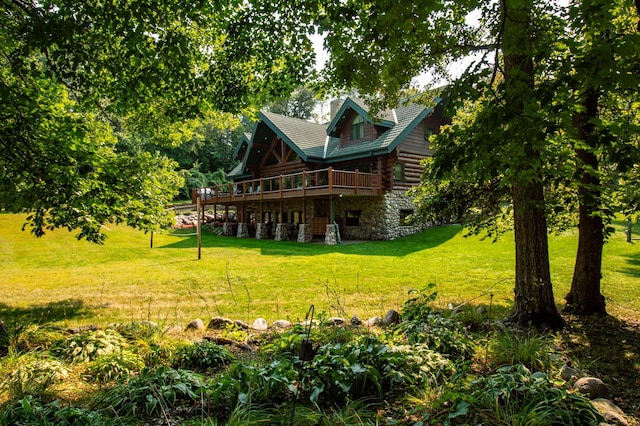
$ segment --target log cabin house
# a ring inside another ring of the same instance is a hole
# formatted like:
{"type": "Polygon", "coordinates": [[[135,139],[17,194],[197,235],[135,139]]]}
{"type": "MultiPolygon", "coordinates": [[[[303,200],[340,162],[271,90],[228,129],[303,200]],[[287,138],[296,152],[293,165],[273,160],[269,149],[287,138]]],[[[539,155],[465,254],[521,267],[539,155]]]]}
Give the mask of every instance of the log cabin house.
{"type": "Polygon", "coordinates": [[[430,109],[414,103],[370,115],[366,104],[358,99],[349,97],[343,100],[333,101],[331,121],[327,124],[319,124],[262,111],[253,134],[247,134],[233,153],[241,162],[228,175],[233,183],[192,190],[192,199],[204,208],[211,205],[224,208],[228,214],[230,206],[236,209],[236,221],[223,223],[223,234],[241,237],[269,238],[307,242],[323,237],[326,244],[338,244],[343,239],[389,240],[417,232],[422,226],[405,221],[414,211],[412,200],[404,194],[410,187],[419,184],[423,168],[420,161],[433,154],[428,138],[446,121],[442,114],[442,102],[437,98],[430,109]]]}

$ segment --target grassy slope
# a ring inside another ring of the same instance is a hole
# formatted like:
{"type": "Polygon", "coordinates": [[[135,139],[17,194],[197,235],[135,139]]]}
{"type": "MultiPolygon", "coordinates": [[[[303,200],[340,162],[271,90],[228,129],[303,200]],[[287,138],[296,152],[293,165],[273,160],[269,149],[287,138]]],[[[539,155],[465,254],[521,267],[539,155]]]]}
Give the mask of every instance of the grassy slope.
{"type": "MultiPolygon", "coordinates": [[[[165,324],[177,323],[182,325],[197,317],[204,318],[221,315],[252,322],[257,316],[272,321],[279,318],[302,319],[310,304],[315,304],[316,312],[326,311],[330,315],[357,315],[362,318],[383,314],[389,308],[400,309],[409,289],[435,282],[439,293],[438,304],[457,304],[473,299],[473,303],[489,305],[490,297],[486,292],[492,290],[494,307],[508,309],[512,300],[514,252],[511,233],[495,244],[475,238],[463,238],[461,227],[439,227],[414,236],[390,242],[370,242],[330,247],[322,245],[232,238],[205,234],[203,238],[202,260],[198,261],[195,236],[155,235],[153,249],[149,249],[149,235],[124,227],[114,226],[105,245],[99,246],[77,241],[68,231],[55,231],[38,240],[20,230],[25,216],[0,214],[0,317],[9,320],[53,321],[67,326],[149,319],[165,324]]],[[[602,286],[610,313],[618,316],[638,318],[640,305],[640,242],[626,243],[622,226],[618,225],[615,233],[606,246],[602,286]]],[[[577,240],[575,233],[550,237],[551,267],[556,299],[560,305],[570,285],[577,240]]]]}

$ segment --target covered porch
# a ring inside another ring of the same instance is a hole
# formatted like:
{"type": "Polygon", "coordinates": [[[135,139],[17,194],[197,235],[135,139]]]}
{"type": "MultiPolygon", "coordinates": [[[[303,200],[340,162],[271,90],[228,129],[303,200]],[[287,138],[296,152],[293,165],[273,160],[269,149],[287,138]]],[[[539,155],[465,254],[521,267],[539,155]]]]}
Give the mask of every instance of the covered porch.
{"type": "Polygon", "coordinates": [[[222,206],[226,211],[227,218],[230,205],[236,207],[236,222],[228,221],[223,224],[223,235],[245,237],[253,236],[258,239],[273,238],[277,240],[295,239],[299,242],[309,242],[316,236],[323,235],[327,244],[339,244],[340,237],[335,215],[336,200],[346,197],[366,197],[382,195],[382,180],[380,174],[326,168],[322,169],[242,181],[210,187],[192,189],[192,200],[202,214],[207,206],[222,206]],[[325,207],[322,212],[312,206],[318,206],[318,201],[324,201],[325,207]],[[296,235],[291,235],[292,224],[296,227],[296,235]],[[309,199],[315,202],[309,204],[309,199]]]}

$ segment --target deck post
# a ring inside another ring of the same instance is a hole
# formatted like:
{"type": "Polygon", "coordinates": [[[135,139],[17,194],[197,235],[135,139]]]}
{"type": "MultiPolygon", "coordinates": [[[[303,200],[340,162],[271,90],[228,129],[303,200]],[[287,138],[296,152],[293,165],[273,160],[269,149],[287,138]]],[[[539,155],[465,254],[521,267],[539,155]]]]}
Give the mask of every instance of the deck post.
{"type": "Polygon", "coordinates": [[[198,195],[196,204],[198,221],[196,221],[197,235],[198,256],[198,260],[202,259],[201,258],[201,221],[199,220],[199,216],[201,205],[201,200],[199,196],[198,195]]]}
{"type": "Polygon", "coordinates": [[[359,171],[357,168],[355,171],[355,194],[358,195],[359,183],[359,171]]]}
{"type": "Polygon", "coordinates": [[[330,167],[328,169],[328,191],[330,195],[333,193],[333,188],[334,180],[333,169],[334,168],[330,167]]]}

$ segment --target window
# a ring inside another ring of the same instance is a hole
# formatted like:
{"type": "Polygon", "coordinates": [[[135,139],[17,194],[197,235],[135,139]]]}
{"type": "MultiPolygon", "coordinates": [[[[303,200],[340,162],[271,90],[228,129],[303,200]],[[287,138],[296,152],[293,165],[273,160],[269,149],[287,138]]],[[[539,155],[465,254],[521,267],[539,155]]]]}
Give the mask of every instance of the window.
{"type": "Polygon", "coordinates": [[[364,138],[364,121],[363,117],[358,115],[353,121],[351,125],[350,132],[350,140],[352,141],[359,140],[364,138]]]}
{"type": "Polygon", "coordinates": [[[394,164],[394,180],[397,182],[404,182],[404,163],[398,162],[394,164]]]}
{"type": "Polygon", "coordinates": [[[361,211],[357,211],[349,210],[345,212],[346,218],[345,225],[348,226],[360,226],[360,221],[361,211]]]}
{"type": "Polygon", "coordinates": [[[411,221],[414,210],[412,209],[401,209],[400,211],[399,218],[399,222],[401,226],[404,226],[411,225],[411,221]]]}
{"type": "Polygon", "coordinates": [[[435,133],[433,129],[425,126],[424,131],[424,140],[427,142],[429,142],[429,138],[435,133]]]}

